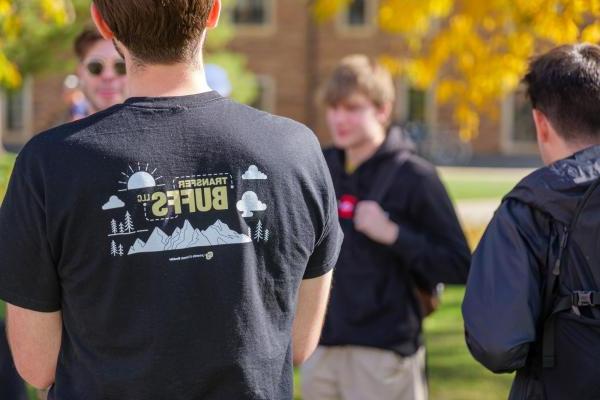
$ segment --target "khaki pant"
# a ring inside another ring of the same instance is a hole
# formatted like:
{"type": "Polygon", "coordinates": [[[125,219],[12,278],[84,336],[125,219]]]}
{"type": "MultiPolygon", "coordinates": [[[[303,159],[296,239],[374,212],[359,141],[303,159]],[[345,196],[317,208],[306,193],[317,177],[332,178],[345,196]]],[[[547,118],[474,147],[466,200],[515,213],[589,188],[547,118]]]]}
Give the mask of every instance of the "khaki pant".
{"type": "Polygon", "coordinates": [[[408,357],[403,357],[391,351],[365,347],[351,346],[328,347],[320,345],[315,352],[302,368],[302,400],[427,400],[427,386],[425,374],[425,350],[422,346],[415,355],[408,357]]]}

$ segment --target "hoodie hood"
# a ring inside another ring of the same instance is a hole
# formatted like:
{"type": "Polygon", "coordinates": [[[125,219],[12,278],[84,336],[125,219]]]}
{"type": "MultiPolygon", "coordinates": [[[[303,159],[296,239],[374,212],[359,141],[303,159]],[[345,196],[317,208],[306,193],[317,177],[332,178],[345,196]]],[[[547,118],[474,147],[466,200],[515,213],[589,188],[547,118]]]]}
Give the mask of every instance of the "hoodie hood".
{"type": "MultiPolygon", "coordinates": [[[[415,146],[413,142],[399,126],[392,126],[388,132],[386,138],[382,144],[372,156],[357,168],[363,168],[364,165],[372,166],[376,165],[383,161],[395,156],[400,152],[407,151],[414,153],[415,151],[415,146]]],[[[345,152],[341,149],[335,148],[334,150],[337,154],[337,160],[340,166],[344,166],[345,152]]]]}
{"type": "Polygon", "coordinates": [[[583,193],[588,189],[592,182],[600,177],[600,145],[596,145],[580,151],[567,158],[557,161],[549,166],[538,169],[523,179],[505,198],[519,200],[533,207],[550,214],[556,219],[565,224],[569,224],[572,218],[583,193]]]}

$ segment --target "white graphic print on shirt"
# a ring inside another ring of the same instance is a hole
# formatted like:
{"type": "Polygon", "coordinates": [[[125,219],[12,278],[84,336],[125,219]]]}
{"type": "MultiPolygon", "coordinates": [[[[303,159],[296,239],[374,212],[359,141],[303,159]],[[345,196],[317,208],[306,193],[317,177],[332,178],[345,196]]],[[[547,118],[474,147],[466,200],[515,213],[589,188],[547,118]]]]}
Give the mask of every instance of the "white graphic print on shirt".
{"type": "MultiPolygon", "coordinates": [[[[133,192],[132,196],[111,195],[101,207],[103,211],[111,213],[108,236],[111,240],[109,246],[111,256],[127,256],[137,254],[236,244],[268,242],[271,234],[260,219],[254,226],[254,230],[248,225],[248,235],[233,230],[225,223],[218,219],[209,227],[194,227],[188,218],[196,213],[204,213],[212,211],[226,211],[230,209],[229,189],[234,189],[234,177],[228,172],[180,176],[174,177],[169,185],[164,183],[164,176],[157,174],[157,168],[150,170],[150,165],[138,162],[135,166],[128,165],[126,171],[121,173],[126,179],[120,179],[118,192],[133,192]],[[140,216],[129,210],[141,208],[146,224],[159,222],[161,226],[150,226],[146,229],[136,229],[132,214],[140,216]],[[169,234],[164,231],[165,221],[177,219],[181,216],[187,217],[169,234]],[[117,210],[128,207],[119,218],[114,215],[117,210]],[[148,238],[137,235],[150,231],[148,238]],[[125,240],[134,242],[129,245],[121,242],[125,240]]],[[[240,200],[236,202],[236,208],[244,219],[252,217],[257,212],[261,212],[267,210],[267,204],[260,200],[254,191],[245,191],[240,200]]],[[[252,180],[263,181],[269,178],[253,164],[240,176],[242,181],[252,180]]],[[[189,257],[209,260],[214,256],[213,252],[189,257]]],[[[176,257],[169,260],[181,260],[187,257],[176,257]]]]}

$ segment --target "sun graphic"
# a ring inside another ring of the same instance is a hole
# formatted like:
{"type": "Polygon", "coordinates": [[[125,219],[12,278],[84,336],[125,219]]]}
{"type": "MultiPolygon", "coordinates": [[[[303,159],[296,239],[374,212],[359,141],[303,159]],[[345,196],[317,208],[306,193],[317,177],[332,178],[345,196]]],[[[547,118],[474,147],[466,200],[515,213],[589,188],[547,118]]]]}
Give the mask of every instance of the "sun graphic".
{"type": "Polygon", "coordinates": [[[164,186],[164,184],[158,182],[163,178],[162,176],[156,177],[154,175],[157,169],[155,169],[148,173],[149,167],[147,163],[144,170],[138,161],[136,168],[129,165],[126,172],[121,172],[121,174],[128,179],[126,180],[118,182],[126,187],[118,191],[124,191],[141,189],[159,186],[164,186]]]}

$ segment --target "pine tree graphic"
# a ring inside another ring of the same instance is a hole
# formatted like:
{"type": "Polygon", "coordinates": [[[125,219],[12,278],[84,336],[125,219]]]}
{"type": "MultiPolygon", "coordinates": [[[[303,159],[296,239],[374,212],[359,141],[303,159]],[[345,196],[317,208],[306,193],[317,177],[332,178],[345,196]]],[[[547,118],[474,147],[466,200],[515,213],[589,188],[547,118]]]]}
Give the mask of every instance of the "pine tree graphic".
{"type": "Polygon", "coordinates": [[[117,254],[117,246],[115,241],[113,240],[111,243],[111,249],[110,251],[112,256],[116,256],[117,254]]]}
{"type": "Polygon", "coordinates": [[[134,227],[133,223],[132,218],[129,212],[127,211],[125,215],[125,230],[129,233],[133,232],[135,230],[134,227]]]}
{"type": "Polygon", "coordinates": [[[124,233],[124,228],[123,223],[120,222],[119,225],[119,233],[124,233]]]}
{"type": "Polygon", "coordinates": [[[264,242],[268,242],[270,234],[269,228],[268,230],[267,228],[264,233],[264,239],[263,237],[264,242]]]}
{"type": "Polygon", "coordinates": [[[113,218],[110,223],[111,226],[111,230],[112,234],[116,234],[117,232],[117,224],[115,220],[113,218]]]}
{"type": "Polygon", "coordinates": [[[262,233],[262,221],[261,223],[260,219],[255,229],[255,232],[254,239],[258,242],[263,238],[262,233]]]}
{"type": "Polygon", "coordinates": [[[123,256],[124,254],[124,250],[122,244],[119,244],[118,249],[118,254],[119,256],[123,256]]]}

